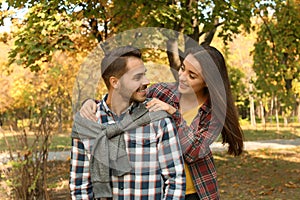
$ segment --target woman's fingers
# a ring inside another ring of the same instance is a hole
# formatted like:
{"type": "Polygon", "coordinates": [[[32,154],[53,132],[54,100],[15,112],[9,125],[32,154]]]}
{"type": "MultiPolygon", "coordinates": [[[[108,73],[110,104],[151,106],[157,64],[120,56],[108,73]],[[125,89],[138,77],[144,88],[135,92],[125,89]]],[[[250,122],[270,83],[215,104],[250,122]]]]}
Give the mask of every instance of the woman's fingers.
{"type": "Polygon", "coordinates": [[[164,107],[160,106],[162,105],[156,104],[152,106],[149,108],[149,111],[155,111],[164,110],[164,107]]]}
{"type": "Polygon", "coordinates": [[[80,114],[81,116],[91,120],[94,121],[98,120],[97,119],[96,114],[95,116],[96,110],[96,103],[92,100],[90,99],[86,101],[82,106],[80,110],[80,114]]]}
{"type": "Polygon", "coordinates": [[[172,106],[158,99],[154,98],[146,104],[146,108],[150,111],[156,111],[163,110],[167,112],[172,115],[173,114],[176,112],[176,108],[175,108],[172,106]]]}
{"type": "Polygon", "coordinates": [[[168,104],[165,103],[155,98],[154,98],[146,104],[146,108],[150,111],[154,111],[165,110],[165,112],[168,108],[168,104]]]}

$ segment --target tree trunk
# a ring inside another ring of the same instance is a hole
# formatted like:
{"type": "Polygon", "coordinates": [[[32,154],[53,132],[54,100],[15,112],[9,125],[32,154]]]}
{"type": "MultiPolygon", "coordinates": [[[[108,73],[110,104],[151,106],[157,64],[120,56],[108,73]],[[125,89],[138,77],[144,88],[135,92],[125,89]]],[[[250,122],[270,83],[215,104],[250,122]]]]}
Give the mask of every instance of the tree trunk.
{"type": "Polygon", "coordinates": [[[98,20],[96,18],[92,18],[89,20],[89,24],[91,28],[91,31],[93,35],[97,40],[99,43],[103,41],[103,39],[100,32],[99,33],[98,27],[99,23],[98,25],[98,20]]]}
{"type": "Polygon", "coordinates": [[[62,127],[63,123],[62,114],[63,113],[62,108],[62,103],[59,103],[57,111],[58,123],[58,132],[61,133],[62,133],[62,127]]]}
{"type": "Polygon", "coordinates": [[[218,19],[215,19],[215,24],[214,28],[210,30],[210,31],[205,34],[205,38],[203,42],[200,44],[203,44],[210,45],[213,39],[218,26],[218,19]]]}
{"type": "Polygon", "coordinates": [[[199,45],[199,38],[197,39],[196,37],[196,40],[193,38],[189,36],[185,36],[184,40],[185,42],[185,50],[189,48],[195,47],[199,45]]]}
{"type": "Polygon", "coordinates": [[[271,125],[273,121],[272,119],[273,115],[274,103],[274,97],[272,96],[271,100],[270,113],[270,117],[271,115],[270,120],[271,125]]]}
{"type": "Polygon", "coordinates": [[[264,108],[262,100],[260,100],[260,106],[261,120],[262,125],[265,126],[266,124],[264,112],[264,108]]]}
{"type": "Polygon", "coordinates": [[[256,127],[255,113],[255,109],[254,100],[252,96],[251,94],[249,98],[250,98],[250,113],[251,125],[255,127],[256,127]]]}
{"type": "Polygon", "coordinates": [[[256,127],[255,112],[254,98],[253,97],[251,93],[253,90],[253,88],[252,90],[253,86],[254,85],[250,84],[250,93],[249,97],[250,107],[250,114],[251,126],[256,127]]]}
{"type": "Polygon", "coordinates": [[[181,65],[181,60],[179,55],[179,51],[180,51],[178,47],[178,43],[176,39],[169,39],[167,42],[167,52],[170,68],[171,71],[177,83],[178,79],[178,72],[181,65]]]}
{"type": "Polygon", "coordinates": [[[298,98],[297,107],[297,113],[298,119],[298,123],[300,123],[300,103],[298,98]]]}
{"type": "Polygon", "coordinates": [[[277,98],[276,95],[274,99],[275,109],[275,114],[276,122],[277,130],[279,130],[279,122],[278,109],[278,105],[277,98]]]}
{"type": "Polygon", "coordinates": [[[287,127],[288,125],[288,119],[286,115],[284,113],[284,127],[287,127]]]}

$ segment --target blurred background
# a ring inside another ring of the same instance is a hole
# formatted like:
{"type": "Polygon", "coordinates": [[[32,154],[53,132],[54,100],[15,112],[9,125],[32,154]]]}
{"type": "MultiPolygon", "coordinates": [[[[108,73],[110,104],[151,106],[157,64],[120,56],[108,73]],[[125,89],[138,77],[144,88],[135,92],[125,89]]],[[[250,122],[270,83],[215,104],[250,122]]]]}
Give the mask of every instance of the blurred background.
{"type": "MultiPolygon", "coordinates": [[[[300,0],[157,0],[153,1],[109,0],[90,1],[82,0],[8,1],[0,0],[0,126],[0,171],[0,199],[68,199],[68,182],[69,158],[59,159],[51,159],[52,152],[68,152],[70,148],[70,132],[73,114],[87,97],[101,98],[106,91],[98,73],[101,57],[97,52],[105,47],[111,37],[127,36],[118,40],[129,44],[145,46],[143,50],[143,58],[148,69],[148,76],[152,83],[161,81],[171,82],[176,80],[176,72],[181,64],[178,54],[190,46],[197,44],[209,44],[219,49],[225,57],[229,72],[232,89],[246,141],[283,140],[289,141],[300,140],[300,64],[299,58],[300,20],[300,0]],[[152,48],[143,43],[148,41],[158,44],[152,48]]],[[[216,162],[222,199],[297,199],[300,195],[300,146],[292,148],[275,150],[267,149],[247,151],[240,157],[236,158],[229,156],[222,152],[216,152],[216,162]]]]}

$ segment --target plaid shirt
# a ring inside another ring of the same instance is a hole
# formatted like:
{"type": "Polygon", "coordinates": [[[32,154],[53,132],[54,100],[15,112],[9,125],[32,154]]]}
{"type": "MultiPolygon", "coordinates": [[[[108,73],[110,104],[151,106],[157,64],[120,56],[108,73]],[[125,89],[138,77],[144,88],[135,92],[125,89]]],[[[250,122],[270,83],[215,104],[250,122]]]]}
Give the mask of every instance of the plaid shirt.
{"type": "MultiPolygon", "coordinates": [[[[222,126],[216,118],[212,119],[212,110],[210,101],[208,100],[199,108],[198,113],[195,117],[190,126],[187,125],[178,111],[172,115],[176,123],[181,147],[183,151],[185,161],[188,165],[192,176],[194,185],[201,200],[207,200],[218,199],[220,198],[218,188],[216,171],[212,153],[209,146],[220,134],[222,126]]],[[[172,102],[171,104],[178,109],[179,107],[179,103],[180,95],[177,89],[177,84],[158,83],[148,88],[148,97],[157,98],[167,103],[172,102]]]]}
{"type": "MultiPolygon", "coordinates": [[[[130,173],[120,177],[112,176],[113,199],[164,199],[184,199],[185,189],[185,178],[183,160],[174,122],[169,117],[156,121],[144,126],[125,132],[124,137],[129,160],[133,169],[130,173]]],[[[92,187],[89,170],[89,155],[84,148],[85,142],[84,144],[78,139],[73,139],[72,144],[70,178],[70,187],[72,199],[93,199],[92,187]]],[[[124,113],[119,117],[110,111],[104,99],[98,105],[98,113],[99,115],[98,122],[104,124],[113,123],[126,114],[124,113]]],[[[133,105],[125,112],[131,112],[135,105],[133,105]]]]}

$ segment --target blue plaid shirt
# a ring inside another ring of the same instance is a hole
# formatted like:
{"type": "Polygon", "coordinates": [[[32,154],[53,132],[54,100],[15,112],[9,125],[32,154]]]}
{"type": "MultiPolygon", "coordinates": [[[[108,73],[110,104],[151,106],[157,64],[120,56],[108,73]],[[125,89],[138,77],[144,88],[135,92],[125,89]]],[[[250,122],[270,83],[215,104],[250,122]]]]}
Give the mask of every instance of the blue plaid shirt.
{"type": "MultiPolygon", "coordinates": [[[[117,199],[121,200],[126,199],[169,199],[184,199],[185,191],[185,178],[183,160],[175,126],[173,120],[169,118],[162,119],[126,132],[124,135],[128,157],[133,169],[130,173],[120,177],[112,176],[113,199],[117,199]]],[[[86,140],[84,143],[79,139],[72,139],[70,178],[70,187],[72,199],[93,199],[92,187],[89,170],[89,153],[84,147],[92,148],[86,140]]],[[[98,105],[97,110],[98,122],[104,124],[114,123],[124,116],[126,112],[131,112],[138,104],[133,104],[128,110],[119,117],[110,110],[105,102],[106,96],[98,105]]]]}

